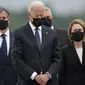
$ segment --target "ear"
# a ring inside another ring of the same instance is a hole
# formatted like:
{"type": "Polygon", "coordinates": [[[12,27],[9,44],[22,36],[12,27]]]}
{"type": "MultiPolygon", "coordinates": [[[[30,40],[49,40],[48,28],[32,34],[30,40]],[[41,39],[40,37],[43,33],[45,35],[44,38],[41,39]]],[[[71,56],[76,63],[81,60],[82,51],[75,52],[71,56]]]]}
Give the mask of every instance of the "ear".
{"type": "Polygon", "coordinates": [[[8,23],[10,23],[10,17],[8,15],[8,23]]]}
{"type": "Polygon", "coordinates": [[[30,21],[33,22],[33,19],[30,13],[31,12],[28,12],[28,16],[30,21]]]}
{"type": "Polygon", "coordinates": [[[31,16],[29,11],[28,13],[28,17],[30,17],[31,16]]]}

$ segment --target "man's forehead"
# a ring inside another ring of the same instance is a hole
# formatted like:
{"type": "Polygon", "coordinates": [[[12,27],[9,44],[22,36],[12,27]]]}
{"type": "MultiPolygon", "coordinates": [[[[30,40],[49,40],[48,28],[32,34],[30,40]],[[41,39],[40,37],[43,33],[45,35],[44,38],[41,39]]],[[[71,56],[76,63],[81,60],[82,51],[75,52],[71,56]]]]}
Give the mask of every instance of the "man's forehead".
{"type": "Polygon", "coordinates": [[[44,14],[45,10],[42,8],[33,8],[31,11],[32,14],[44,14]]]}
{"type": "Polygon", "coordinates": [[[0,12],[0,16],[8,16],[8,15],[4,10],[0,12]]]}
{"type": "Polygon", "coordinates": [[[45,11],[45,8],[42,6],[35,6],[30,9],[33,11],[45,11]]]}
{"type": "Polygon", "coordinates": [[[6,14],[7,16],[7,13],[3,10],[4,11],[0,11],[0,14],[6,14]]]}

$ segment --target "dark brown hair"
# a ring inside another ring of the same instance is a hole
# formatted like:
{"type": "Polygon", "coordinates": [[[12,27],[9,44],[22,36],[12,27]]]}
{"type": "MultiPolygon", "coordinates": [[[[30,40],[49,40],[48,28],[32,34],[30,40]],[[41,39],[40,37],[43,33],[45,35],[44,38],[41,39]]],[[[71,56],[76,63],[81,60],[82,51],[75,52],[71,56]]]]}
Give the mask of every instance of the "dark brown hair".
{"type": "Polygon", "coordinates": [[[74,24],[78,24],[82,26],[85,33],[85,22],[81,19],[74,19],[69,26],[68,31],[68,37],[70,41],[71,39],[71,33],[72,27],[74,24]]]}

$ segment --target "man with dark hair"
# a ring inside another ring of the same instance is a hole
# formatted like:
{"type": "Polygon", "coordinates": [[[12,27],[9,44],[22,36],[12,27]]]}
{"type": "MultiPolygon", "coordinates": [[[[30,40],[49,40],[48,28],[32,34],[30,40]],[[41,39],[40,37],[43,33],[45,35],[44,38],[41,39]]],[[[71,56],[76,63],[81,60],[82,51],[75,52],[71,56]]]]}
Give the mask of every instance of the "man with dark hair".
{"type": "Polygon", "coordinates": [[[17,79],[17,78],[16,74],[12,65],[11,58],[11,48],[13,41],[13,36],[11,32],[9,30],[8,25],[10,22],[9,14],[7,10],[5,8],[1,7],[0,8],[0,85],[16,85],[17,79]]]}
{"type": "MultiPolygon", "coordinates": [[[[45,25],[56,31],[56,35],[60,46],[61,48],[65,45],[69,43],[67,32],[64,30],[59,29],[54,27],[52,23],[52,14],[50,8],[46,7],[45,8],[45,15],[44,13],[45,20],[44,25],[45,25]]],[[[58,82],[59,78],[58,79],[59,76],[60,75],[56,74],[57,75],[57,79],[56,80],[58,85],[59,81],[58,82]]],[[[62,57],[63,57],[63,56],[62,55],[62,57]]]]}
{"type": "Polygon", "coordinates": [[[45,8],[45,15],[44,13],[45,18],[46,18],[44,23],[46,23],[44,24],[52,29],[56,30],[56,34],[59,42],[60,43],[60,47],[62,47],[67,44],[69,43],[68,36],[67,32],[64,30],[59,29],[53,26],[52,21],[52,14],[50,8],[46,7],[45,8]]]}

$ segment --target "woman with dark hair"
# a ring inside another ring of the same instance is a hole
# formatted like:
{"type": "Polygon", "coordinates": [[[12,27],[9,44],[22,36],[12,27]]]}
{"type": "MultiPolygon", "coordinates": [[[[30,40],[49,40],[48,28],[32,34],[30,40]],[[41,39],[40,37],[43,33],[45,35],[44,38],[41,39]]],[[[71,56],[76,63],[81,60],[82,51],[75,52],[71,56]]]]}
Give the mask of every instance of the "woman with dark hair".
{"type": "Polygon", "coordinates": [[[85,43],[83,41],[85,33],[85,24],[83,20],[79,19],[74,19],[76,20],[73,20],[69,26],[68,31],[68,36],[70,40],[70,44],[67,45],[62,48],[62,58],[63,56],[62,61],[62,65],[61,67],[59,81],[60,85],[85,85],[85,43]]]}

